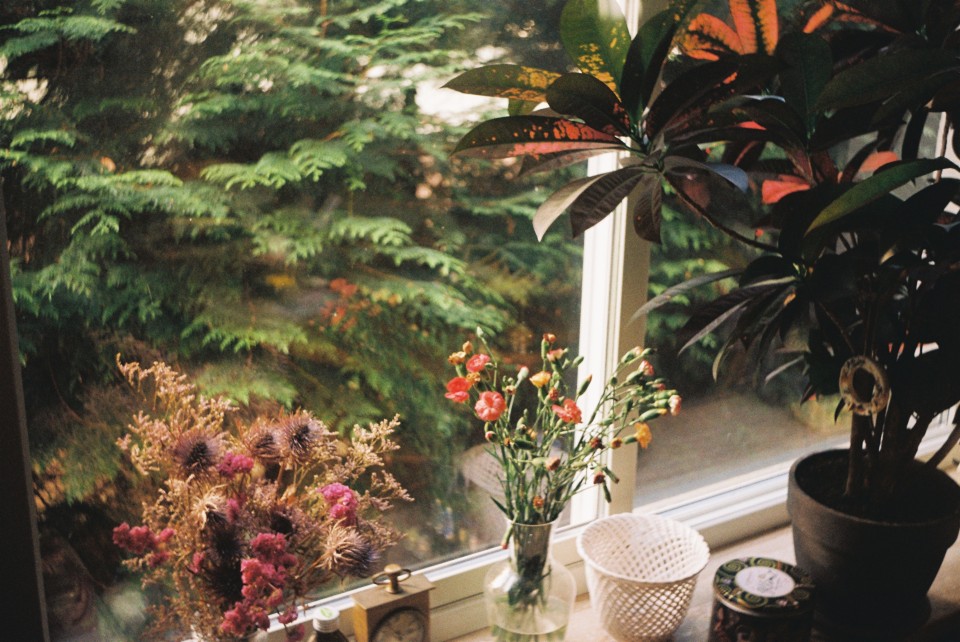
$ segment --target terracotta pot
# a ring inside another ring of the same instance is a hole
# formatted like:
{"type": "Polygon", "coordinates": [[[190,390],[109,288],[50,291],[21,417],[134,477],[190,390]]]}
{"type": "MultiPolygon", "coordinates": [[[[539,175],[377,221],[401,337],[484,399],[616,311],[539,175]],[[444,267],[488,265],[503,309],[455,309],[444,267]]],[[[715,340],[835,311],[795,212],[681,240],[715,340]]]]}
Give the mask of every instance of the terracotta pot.
{"type": "Polygon", "coordinates": [[[792,519],[794,546],[798,565],[812,576],[817,592],[816,621],[820,628],[859,635],[859,639],[881,640],[900,637],[921,625],[929,615],[929,604],[926,595],[937,574],[947,549],[954,543],[960,530],[960,487],[945,473],[925,467],[918,462],[913,470],[917,476],[916,491],[919,497],[939,497],[944,499],[942,514],[922,521],[904,522],[879,521],[852,516],[824,505],[810,494],[812,471],[835,467],[845,471],[848,451],[834,450],[816,453],[798,460],[790,470],[787,507],[792,519]]]}

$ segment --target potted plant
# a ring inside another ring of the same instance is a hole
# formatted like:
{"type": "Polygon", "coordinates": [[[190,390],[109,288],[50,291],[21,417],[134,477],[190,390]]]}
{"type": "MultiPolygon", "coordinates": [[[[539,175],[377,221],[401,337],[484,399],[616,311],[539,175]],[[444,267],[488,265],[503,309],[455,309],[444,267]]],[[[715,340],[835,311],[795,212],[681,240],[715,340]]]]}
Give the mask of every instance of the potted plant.
{"type": "Polygon", "coordinates": [[[624,199],[638,235],[657,243],[663,206],[691,212],[758,253],[745,269],[700,277],[671,288],[642,307],[645,314],[687,290],[734,276],[737,285],[692,313],[681,333],[684,348],[724,325],[729,328],[715,363],[739,349],[759,354],[790,354],[767,377],[791,367],[804,368],[806,399],[838,393],[851,414],[850,448],[798,462],[791,473],[790,500],[798,562],[813,574],[820,593],[818,612],[823,620],[913,625],[924,616],[925,594],[960,526],[960,488],[934,468],[960,439],[960,424],[926,466],[913,461],[931,420],[960,402],[960,379],[952,374],[960,354],[960,228],[955,206],[960,182],[947,173],[957,168],[946,156],[958,143],[952,128],[960,111],[960,9],[952,2],[737,0],[675,4],[646,21],[630,39],[624,18],[610,1],[570,0],[562,12],[561,35],[581,73],[565,73],[498,65],[468,71],[447,84],[458,91],[510,98],[510,116],[482,122],[463,137],[454,153],[488,158],[525,157],[524,171],[547,171],[601,153],[618,152],[623,160],[615,170],[570,182],[546,199],[532,221],[539,235],[566,211],[576,234],[604,219],[624,199]]]}

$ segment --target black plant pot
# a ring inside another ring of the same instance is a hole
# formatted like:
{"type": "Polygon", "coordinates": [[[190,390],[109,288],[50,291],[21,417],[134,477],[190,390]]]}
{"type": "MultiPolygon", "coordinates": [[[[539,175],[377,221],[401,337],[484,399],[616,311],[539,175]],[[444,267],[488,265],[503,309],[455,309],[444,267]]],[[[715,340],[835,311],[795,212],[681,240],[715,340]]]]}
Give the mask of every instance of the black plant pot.
{"type": "Polygon", "coordinates": [[[792,520],[794,545],[798,565],[812,576],[816,587],[816,621],[819,629],[842,633],[843,639],[872,640],[898,639],[919,627],[929,617],[930,607],[926,595],[939,570],[945,554],[960,533],[960,488],[948,475],[917,463],[911,472],[915,480],[911,490],[919,503],[935,497],[939,505],[935,515],[919,521],[883,521],[852,516],[830,507],[815,498],[820,494],[818,480],[842,479],[846,469],[847,451],[833,450],[812,454],[797,461],[790,471],[787,506],[792,520]]]}

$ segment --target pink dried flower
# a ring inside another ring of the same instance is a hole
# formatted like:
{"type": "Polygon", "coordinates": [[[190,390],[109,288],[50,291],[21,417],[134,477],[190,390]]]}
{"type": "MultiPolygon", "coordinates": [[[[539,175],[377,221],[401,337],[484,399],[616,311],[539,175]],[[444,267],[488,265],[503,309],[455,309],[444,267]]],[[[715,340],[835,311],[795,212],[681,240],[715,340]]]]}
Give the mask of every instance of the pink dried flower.
{"type": "Polygon", "coordinates": [[[341,522],[345,525],[353,525],[356,521],[356,513],[358,505],[358,500],[354,491],[344,484],[338,483],[333,483],[323,487],[319,490],[328,504],[328,515],[332,518],[341,522]]]}
{"type": "Polygon", "coordinates": [[[254,461],[251,457],[233,452],[227,452],[216,467],[221,476],[231,478],[237,475],[249,473],[254,468],[254,461]]]}
{"type": "Polygon", "coordinates": [[[148,552],[155,550],[157,545],[157,538],[151,530],[145,526],[130,527],[128,523],[125,522],[114,528],[112,537],[114,544],[136,555],[142,555],[148,552]]]}

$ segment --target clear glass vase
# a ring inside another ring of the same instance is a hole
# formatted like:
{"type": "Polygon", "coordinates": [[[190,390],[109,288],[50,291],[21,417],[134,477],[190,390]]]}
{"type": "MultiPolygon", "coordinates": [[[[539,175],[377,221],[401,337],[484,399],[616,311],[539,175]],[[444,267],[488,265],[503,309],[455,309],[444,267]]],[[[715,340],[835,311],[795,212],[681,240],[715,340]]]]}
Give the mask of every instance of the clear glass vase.
{"type": "Polygon", "coordinates": [[[564,640],[576,593],[574,578],[564,565],[553,560],[551,554],[553,523],[543,524],[523,524],[511,523],[510,552],[509,558],[496,564],[487,572],[484,582],[484,597],[488,621],[495,642],[558,642],[564,640]]]}

